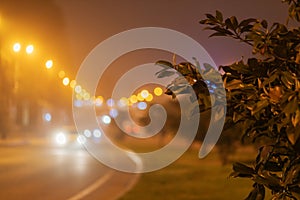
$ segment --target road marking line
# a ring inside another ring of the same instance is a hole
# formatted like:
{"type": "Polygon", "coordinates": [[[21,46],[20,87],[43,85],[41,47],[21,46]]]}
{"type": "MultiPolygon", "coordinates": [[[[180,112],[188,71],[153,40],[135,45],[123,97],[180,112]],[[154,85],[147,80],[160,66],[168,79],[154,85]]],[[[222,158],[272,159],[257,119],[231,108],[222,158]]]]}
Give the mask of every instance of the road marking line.
{"type": "Polygon", "coordinates": [[[136,165],[136,170],[134,176],[133,174],[133,179],[131,179],[131,182],[124,188],[122,192],[121,191],[115,199],[118,199],[128,192],[132,187],[136,185],[139,179],[141,174],[140,172],[142,171],[143,167],[143,163],[140,157],[135,153],[129,150],[127,150],[126,154],[136,165]]]}
{"type": "Polygon", "coordinates": [[[77,200],[81,199],[86,196],[93,192],[94,191],[102,185],[113,175],[113,171],[110,171],[98,180],[86,188],[82,190],[78,193],[67,200],[77,200]]]}
{"type": "MultiPolygon", "coordinates": [[[[110,171],[102,177],[92,184],[90,185],[86,188],[80,191],[80,192],[69,198],[66,200],[79,200],[83,198],[91,193],[101,186],[107,181],[110,179],[113,174],[113,171],[110,171]]],[[[132,179],[131,183],[117,196],[120,197],[130,190],[137,182],[139,180],[140,174],[139,172],[141,171],[143,167],[143,163],[139,156],[137,156],[134,152],[130,151],[127,151],[126,153],[129,158],[136,164],[136,173],[133,180],[132,179]]]]}
{"type": "Polygon", "coordinates": [[[127,155],[136,165],[136,169],[135,173],[141,174],[140,173],[143,168],[143,163],[140,157],[135,153],[131,151],[127,150],[126,155],[127,153],[127,155]]]}

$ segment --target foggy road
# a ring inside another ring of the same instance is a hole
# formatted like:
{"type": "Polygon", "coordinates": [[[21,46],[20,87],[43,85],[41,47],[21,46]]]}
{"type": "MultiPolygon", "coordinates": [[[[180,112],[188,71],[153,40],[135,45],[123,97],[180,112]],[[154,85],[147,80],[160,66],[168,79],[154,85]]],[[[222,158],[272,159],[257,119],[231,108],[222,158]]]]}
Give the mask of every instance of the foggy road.
{"type": "Polygon", "coordinates": [[[28,199],[32,200],[37,199],[67,199],[71,200],[78,199],[115,199],[125,192],[136,181],[137,175],[118,172],[103,165],[88,154],[82,147],[71,145],[64,147],[57,147],[44,145],[28,144],[29,145],[9,146],[0,146],[0,199],[10,200],[19,199],[28,199]]]}

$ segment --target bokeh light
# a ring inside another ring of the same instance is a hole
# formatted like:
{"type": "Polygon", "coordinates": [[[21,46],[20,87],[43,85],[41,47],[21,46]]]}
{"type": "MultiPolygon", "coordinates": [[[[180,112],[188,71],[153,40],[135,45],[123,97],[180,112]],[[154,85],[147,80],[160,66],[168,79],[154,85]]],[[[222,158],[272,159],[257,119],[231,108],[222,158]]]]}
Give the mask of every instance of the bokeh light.
{"type": "Polygon", "coordinates": [[[107,105],[107,106],[112,107],[116,104],[115,103],[113,99],[110,98],[106,101],[107,105]]]}
{"type": "Polygon", "coordinates": [[[70,83],[70,79],[67,77],[65,77],[62,82],[64,83],[62,84],[66,86],[70,83]]]}
{"type": "Polygon", "coordinates": [[[66,136],[63,132],[59,132],[56,136],[55,139],[57,144],[62,145],[66,144],[67,140],[66,136]]]}
{"type": "Polygon", "coordinates": [[[148,97],[144,99],[148,102],[149,102],[153,100],[153,95],[149,93],[149,95],[147,96],[148,97]]]}
{"type": "Polygon", "coordinates": [[[97,106],[101,106],[102,105],[104,100],[102,96],[98,96],[95,100],[95,105],[97,106]]]}
{"type": "Polygon", "coordinates": [[[13,50],[14,52],[18,52],[22,49],[21,48],[20,42],[19,44],[18,42],[14,44],[13,46],[13,50]]]}
{"type": "Polygon", "coordinates": [[[149,91],[147,90],[143,90],[141,91],[141,95],[145,100],[149,95],[149,91]]]}
{"type": "Polygon", "coordinates": [[[93,136],[96,138],[100,138],[102,134],[100,130],[99,129],[95,129],[93,132],[93,136]]]}
{"type": "Polygon", "coordinates": [[[44,119],[44,121],[49,122],[51,121],[52,117],[50,113],[45,113],[43,117],[44,119]]]}
{"type": "Polygon", "coordinates": [[[61,70],[58,74],[59,78],[64,78],[65,76],[65,71],[61,70]]]}
{"type": "Polygon", "coordinates": [[[163,93],[163,92],[162,88],[158,87],[157,86],[154,90],[154,94],[157,96],[161,96],[163,93]]]}
{"type": "Polygon", "coordinates": [[[139,102],[137,105],[138,109],[141,110],[145,110],[147,107],[147,103],[143,102],[139,102]]]}
{"type": "Polygon", "coordinates": [[[90,130],[89,129],[85,129],[83,133],[85,136],[89,138],[89,136],[90,138],[92,134],[90,130]]]}
{"type": "Polygon", "coordinates": [[[111,109],[109,112],[109,114],[112,118],[116,118],[118,115],[118,110],[116,109],[111,109]]]}
{"type": "Polygon", "coordinates": [[[103,115],[101,119],[104,124],[110,124],[111,122],[111,117],[107,115],[103,115]]]}
{"type": "Polygon", "coordinates": [[[26,53],[28,54],[32,54],[34,50],[34,46],[32,45],[28,45],[26,48],[26,53]]]}
{"type": "Polygon", "coordinates": [[[136,95],[131,95],[130,99],[129,99],[132,104],[137,103],[138,99],[136,95]]]}
{"type": "Polygon", "coordinates": [[[76,85],[74,89],[75,93],[80,94],[82,91],[82,87],[79,85],[77,85],[77,87],[76,85]]]}
{"type": "Polygon", "coordinates": [[[126,97],[122,97],[118,102],[118,106],[121,108],[127,106],[128,106],[129,102],[129,101],[126,97]]]}
{"type": "Polygon", "coordinates": [[[137,97],[138,101],[144,101],[144,99],[141,94],[142,93],[138,93],[137,97]]]}
{"type": "Polygon", "coordinates": [[[83,99],[87,101],[88,100],[90,100],[90,94],[87,92],[85,92],[83,96],[83,99]]]}
{"type": "Polygon", "coordinates": [[[47,60],[45,64],[45,66],[48,70],[49,69],[53,67],[53,61],[51,60],[47,60]]]}
{"type": "Polygon", "coordinates": [[[85,144],[87,140],[85,136],[81,135],[78,135],[77,140],[78,143],[81,144],[85,144]]]}
{"type": "Polygon", "coordinates": [[[76,80],[72,80],[70,83],[70,87],[73,88],[75,88],[76,84],[76,80]]]}
{"type": "Polygon", "coordinates": [[[77,101],[76,99],[74,102],[74,106],[77,107],[82,107],[83,106],[83,102],[81,100],[81,96],[79,97],[78,98],[76,94],[77,101]]]}

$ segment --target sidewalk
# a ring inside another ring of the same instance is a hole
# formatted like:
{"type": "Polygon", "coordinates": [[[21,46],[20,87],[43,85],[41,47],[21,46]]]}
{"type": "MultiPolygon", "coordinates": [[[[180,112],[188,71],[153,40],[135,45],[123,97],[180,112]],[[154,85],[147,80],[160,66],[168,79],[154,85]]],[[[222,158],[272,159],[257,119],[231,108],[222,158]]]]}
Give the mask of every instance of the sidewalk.
{"type": "Polygon", "coordinates": [[[12,132],[8,134],[6,138],[0,139],[0,147],[10,147],[26,145],[34,144],[39,143],[46,142],[47,140],[46,136],[43,136],[39,134],[33,132],[29,132],[23,131],[25,132],[12,132]]]}

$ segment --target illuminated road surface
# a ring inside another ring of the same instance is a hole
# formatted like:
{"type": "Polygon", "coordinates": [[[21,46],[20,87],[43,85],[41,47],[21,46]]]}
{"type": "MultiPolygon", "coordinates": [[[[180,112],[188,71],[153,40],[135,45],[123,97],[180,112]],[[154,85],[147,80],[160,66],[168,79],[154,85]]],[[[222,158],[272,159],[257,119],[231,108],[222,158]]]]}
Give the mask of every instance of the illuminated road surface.
{"type": "Polygon", "coordinates": [[[101,164],[89,155],[86,151],[75,145],[70,145],[66,147],[57,147],[46,145],[28,144],[26,145],[18,145],[14,146],[4,145],[0,145],[0,199],[7,200],[37,200],[41,199],[44,200],[48,199],[54,200],[67,199],[71,200],[80,199],[115,199],[129,189],[132,184],[137,180],[137,176],[132,174],[121,173],[108,168],[101,164]]]}

